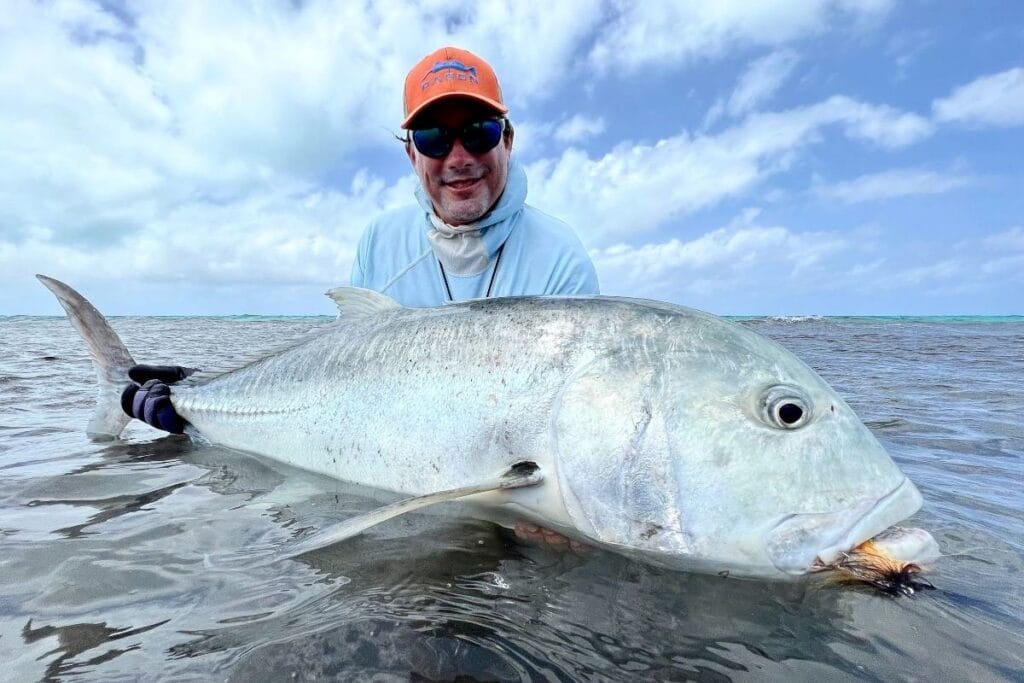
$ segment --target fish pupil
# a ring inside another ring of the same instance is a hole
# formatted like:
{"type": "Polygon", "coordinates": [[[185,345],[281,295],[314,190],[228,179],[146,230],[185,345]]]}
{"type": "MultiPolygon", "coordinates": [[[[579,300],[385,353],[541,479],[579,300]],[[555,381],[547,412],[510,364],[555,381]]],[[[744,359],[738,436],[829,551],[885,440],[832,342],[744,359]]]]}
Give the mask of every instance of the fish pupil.
{"type": "Polygon", "coordinates": [[[794,424],[800,420],[803,415],[803,411],[801,407],[792,403],[783,404],[779,409],[779,417],[781,421],[788,425],[794,424]]]}

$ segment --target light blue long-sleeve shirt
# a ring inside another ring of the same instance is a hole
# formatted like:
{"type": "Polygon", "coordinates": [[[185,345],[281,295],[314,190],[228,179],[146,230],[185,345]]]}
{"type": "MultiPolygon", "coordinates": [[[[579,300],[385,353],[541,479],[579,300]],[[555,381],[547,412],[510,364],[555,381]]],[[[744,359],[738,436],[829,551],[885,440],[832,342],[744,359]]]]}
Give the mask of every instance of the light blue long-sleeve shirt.
{"type": "Polygon", "coordinates": [[[567,224],[526,204],[527,184],[525,172],[514,162],[510,162],[506,187],[493,210],[481,219],[479,226],[489,259],[488,266],[480,273],[463,277],[443,271],[428,239],[432,206],[421,186],[416,189],[418,204],[386,212],[373,221],[365,230],[360,240],[351,278],[352,285],[382,292],[408,307],[437,307],[447,302],[449,288],[454,301],[484,297],[489,287],[491,297],[525,295],[597,295],[599,290],[595,268],[575,233],[567,224]]]}

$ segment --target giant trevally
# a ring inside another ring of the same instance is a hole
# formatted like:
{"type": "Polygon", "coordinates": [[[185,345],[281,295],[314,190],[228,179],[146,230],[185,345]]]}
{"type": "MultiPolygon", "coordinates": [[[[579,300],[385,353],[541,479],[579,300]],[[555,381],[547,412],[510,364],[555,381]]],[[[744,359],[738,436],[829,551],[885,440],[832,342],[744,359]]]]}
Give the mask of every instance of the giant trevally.
{"type": "MultiPolygon", "coordinates": [[[[329,293],[339,305],[340,319],[238,368],[174,386],[171,400],[177,412],[211,443],[253,453],[341,480],[415,496],[299,543],[303,551],[347,537],[383,519],[434,502],[466,495],[478,515],[499,521],[528,520],[578,540],[661,565],[690,570],[773,578],[807,574],[832,565],[872,537],[887,538],[911,562],[937,550],[932,536],[919,530],[907,536],[889,529],[920,509],[922,496],[850,408],[814,371],[778,344],[742,326],[696,310],[660,302],[610,297],[531,297],[476,300],[437,308],[408,309],[380,293],[341,287],[329,293]]],[[[89,346],[102,386],[89,433],[116,437],[128,422],[118,400],[134,360],[104,318],[83,297],[62,282],[38,276],[56,296],[89,346]]]]}

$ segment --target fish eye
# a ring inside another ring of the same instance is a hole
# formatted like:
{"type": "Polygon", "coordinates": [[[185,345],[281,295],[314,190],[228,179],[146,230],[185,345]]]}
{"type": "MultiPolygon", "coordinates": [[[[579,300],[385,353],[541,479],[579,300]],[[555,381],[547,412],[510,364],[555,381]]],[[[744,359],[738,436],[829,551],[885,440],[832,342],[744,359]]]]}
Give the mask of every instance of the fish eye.
{"type": "Polygon", "coordinates": [[[792,430],[804,426],[811,419],[810,402],[799,389],[791,386],[779,385],[770,388],[764,392],[761,402],[761,417],[770,426],[780,429],[792,430]]]}

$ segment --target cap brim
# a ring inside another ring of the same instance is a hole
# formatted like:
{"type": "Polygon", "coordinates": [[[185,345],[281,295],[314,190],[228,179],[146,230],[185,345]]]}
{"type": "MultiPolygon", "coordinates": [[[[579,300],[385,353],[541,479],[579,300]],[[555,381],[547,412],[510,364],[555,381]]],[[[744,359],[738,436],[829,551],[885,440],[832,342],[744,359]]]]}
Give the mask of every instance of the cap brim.
{"type": "Polygon", "coordinates": [[[425,109],[441,100],[451,98],[462,98],[474,100],[486,105],[494,110],[498,113],[503,115],[507,113],[508,109],[505,105],[490,98],[475,94],[462,92],[443,92],[423,102],[407,115],[400,125],[401,129],[408,129],[412,121],[425,109]]]}

